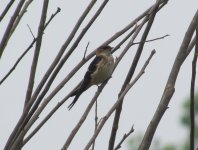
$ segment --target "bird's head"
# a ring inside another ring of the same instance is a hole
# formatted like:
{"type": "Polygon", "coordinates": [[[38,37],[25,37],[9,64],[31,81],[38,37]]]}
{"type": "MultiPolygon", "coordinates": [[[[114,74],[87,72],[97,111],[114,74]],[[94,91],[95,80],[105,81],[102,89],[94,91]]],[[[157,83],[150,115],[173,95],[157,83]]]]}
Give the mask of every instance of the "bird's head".
{"type": "Polygon", "coordinates": [[[114,48],[108,45],[104,45],[106,46],[100,46],[96,51],[96,55],[104,54],[107,55],[111,55],[111,50],[114,48]]]}

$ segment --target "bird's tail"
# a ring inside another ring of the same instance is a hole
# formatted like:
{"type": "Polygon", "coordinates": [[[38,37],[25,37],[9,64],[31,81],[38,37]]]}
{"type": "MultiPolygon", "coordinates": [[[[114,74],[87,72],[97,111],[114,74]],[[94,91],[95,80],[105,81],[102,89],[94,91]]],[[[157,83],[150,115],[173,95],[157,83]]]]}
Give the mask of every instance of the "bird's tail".
{"type": "Polygon", "coordinates": [[[83,92],[88,89],[91,85],[87,82],[85,80],[82,82],[81,83],[78,87],[77,86],[71,94],[70,97],[75,96],[74,100],[72,102],[68,107],[69,111],[71,109],[78,99],[83,92]]]}
{"type": "Polygon", "coordinates": [[[72,102],[68,107],[69,110],[72,108],[78,99],[79,97],[82,93],[78,94],[77,94],[72,102]]]}

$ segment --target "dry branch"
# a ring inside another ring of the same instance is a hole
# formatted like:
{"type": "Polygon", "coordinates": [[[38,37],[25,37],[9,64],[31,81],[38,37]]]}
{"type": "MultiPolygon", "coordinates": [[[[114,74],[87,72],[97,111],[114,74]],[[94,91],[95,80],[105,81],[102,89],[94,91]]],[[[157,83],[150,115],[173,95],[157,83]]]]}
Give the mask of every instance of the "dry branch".
{"type": "Polygon", "coordinates": [[[3,11],[0,16],[0,23],[2,21],[4,17],[7,13],[14,2],[16,0],[10,0],[10,1],[7,5],[3,11]]]}
{"type": "MultiPolygon", "coordinates": [[[[37,39],[37,37],[36,39],[33,35],[34,39],[33,40],[27,48],[21,55],[14,64],[8,72],[0,81],[0,85],[4,82],[15,69],[19,63],[22,59],[33,46],[35,43],[37,39]]],[[[50,19],[46,22],[45,26],[45,30],[46,28],[55,16],[56,15],[60,12],[60,8],[57,8],[57,11],[53,14],[51,15],[50,19]]]]}
{"type": "Polygon", "coordinates": [[[194,145],[195,141],[194,142],[195,138],[195,89],[196,73],[197,58],[198,56],[198,24],[197,22],[196,31],[196,39],[195,50],[193,59],[192,64],[192,71],[191,80],[190,97],[190,150],[194,150],[195,144],[194,145]]]}
{"type": "Polygon", "coordinates": [[[24,5],[19,13],[18,17],[15,19],[17,20],[15,20],[10,33],[9,38],[11,37],[17,27],[25,13],[27,12],[27,9],[32,2],[34,0],[30,0],[26,2],[25,1],[24,5]]]}
{"type": "Polygon", "coordinates": [[[130,130],[127,134],[125,133],[123,137],[116,147],[113,149],[116,150],[120,149],[122,144],[127,138],[130,134],[134,132],[134,130],[133,125],[130,130]]]}
{"type": "MultiPolygon", "coordinates": [[[[95,120],[94,118],[95,122],[95,127],[94,125],[95,129],[94,127],[94,133],[96,131],[98,124],[98,104],[96,99],[95,104],[95,120]]],[[[92,150],[94,150],[95,146],[95,140],[92,145],[92,150]]]]}
{"type": "MultiPolygon", "coordinates": [[[[43,33],[44,29],[45,22],[47,13],[48,5],[49,0],[44,0],[42,14],[40,19],[40,23],[39,25],[37,38],[35,50],[34,57],[32,63],[31,71],[30,74],[28,87],[26,95],[25,105],[24,108],[25,108],[27,103],[31,96],[33,87],[34,85],[34,81],[37,65],[39,55],[41,46],[43,33]]],[[[11,148],[9,149],[13,150],[18,148],[19,144],[19,143],[23,143],[20,141],[23,140],[23,136],[22,135],[19,139],[18,136],[23,128],[23,126],[21,126],[17,131],[14,137],[11,141],[12,143],[12,147],[10,142],[9,147],[11,148]]]]}
{"type": "Polygon", "coordinates": [[[180,68],[185,60],[186,56],[187,56],[188,52],[189,45],[196,27],[196,24],[198,20],[198,11],[197,11],[190,24],[184,38],[174,63],[172,69],[165,87],[164,92],[162,96],[161,100],[153,117],[146,131],[143,139],[139,148],[139,150],[148,150],[152,141],[154,135],[158,125],[169,104],[170,100],[174,93],[174,88],[176,81],[180,68]]]}
{"type": "Polygon", "coordinates": [[[1,41],[0,46],[0,59],[6,46],[9,39],[9,36],[11,32],[11,30],[13,26],[14,22],[18,16],[19,13],[25,1],[26,0],[20,0],[20,2],[19,2],[17,7],[12,16],[8,24],[4,34],[1,41]]]}

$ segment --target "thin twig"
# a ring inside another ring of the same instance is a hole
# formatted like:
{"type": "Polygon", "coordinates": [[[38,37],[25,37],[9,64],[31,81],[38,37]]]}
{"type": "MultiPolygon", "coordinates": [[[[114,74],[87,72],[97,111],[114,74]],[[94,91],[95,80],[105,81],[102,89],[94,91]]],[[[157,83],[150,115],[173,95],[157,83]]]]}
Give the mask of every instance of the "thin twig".
{"type": "MultiPolygon", "coordinates": [[[[95,126],[94,133],[96,131],[98,124],[98,110],[97,99],[95,102],[95,126]]],[[[92,150],[94,150],[95,146],[95,139],[92,145],[92,150]]]]}
{"type": "Polygon", "coordinates": [[[197,22],[196,31],[196,39],[195,50],[193,59],[192,64],[192,71],[191,80],[190,97],[191,97],[190,102],[190,150],[194,150],[195,144],[194,145],[195,139],[195,89],[196,73],[196,68],[198,53],[198,24],[197,22]]]}
{"type": "Polygon", "coordinates": [[[18,15],[18,16],[14,22],[14,23],[11,30],[9,37],[9,40],[10,38],[13,34],[15,30],[20,22],[25,13],[27,12],[27,8],[29,7],[33,0],[28,0],[30,1],[26,1],[24,4],[24,5],[18,15]]]}
{"type": "Polygon", "coordinates": [[[20,0],[17,7],[16,8],[8,24],[4,34],[1,41],[0,46],[0,59],[6,46],[9,39],[9,36],[14,23],[14,22],[18,16],[19,13],[25,1],[26,0],[20,0]]]}
{"type": "Polygon", "coordinates": [[[122,143],[126,140],[129,135],[132,135],[130,134],[134,132],[134,128],[133,127],[135,126],[132,126],[129,132],[124,134],[123,138],[121,140],[118,144],[114,149],[115,150],[117,150],[121,148],[122,143]]]}
{"type": "Polygon", "coordinates": [[[10,0],[10,1],[7,5],[2,13],[1,12],[0,18],[0,22],[1,22],[6,14],[9,10],[12,5],[15,1],[16,0],[10,0]]]}
{"type": "MultiPolygon", "coordinates": [[[[151,6],[140,15],[136,18],[130,23],[121,30],[116,33],[110,38],[102,44],[100,45],[107,45],[119,37],[134,26],[136,26],[137,22],[139,21],[149,14],[155,4],[154,4],[151,6]]],[[[166,1],[168,0],[162,0],[161,3],[160,7],[158,8],[158,12],[159,11],[165,6],[167,2],[166,1]]]]}
{"type": "Polygon", "coordinates": [[[29,25],[27,24],[29,30],[34,40],[35,39],[36,39],[29,25]]]}
{"type": "Polygon", "coordinates": [[[55,13],[51,15],[50,19],[47,21],[44,27],[45,28],[48,26],[51,21],[61,10],[60,6],[59,8],[58,6],[57,9],[55,13]]]}
{"type": "Polygon", "coordinates": [[[120,104],[121,103],[123,98],[127,93],[140,78],[144,73],[146,68],[148,65],[151,59],[155,53],[155,49],[154,51],[153,49],[149,57],[146,61],[142,68],[138,74],[131,83],[129,83],[123,92],[119,97],[118,99],[111,108],[108,112],[103,118],[102,120],[98,126],[96,131],[89,141],[87,145],[85,146],[84,150],[88,150],[92,144],[93,142],[97,137],[102,128],[106,122],[115,110],[120,104]]]}
{"type": "Polygon", "coordinates": [[[85,60],[86,54],[88,49],[89,43],[90,42],[88,42],[85,50],[83,60],[85,60]]]}
{"type": "MultiPolygon", "coordinates": [[[[23,145],[24,145],[36,134],[39,130],[48,120],[56,111],[56,109],[57,111],[59,107],[62,106],[63,103],[70,97],[71,93],[74,93],[72,92],[76,89],[74,88],[75,89],[71,91],[64,99],[57,103],[57,104],[47,115],[39,124],[27,137],[27,138],[24,139],[23,145]]],[[[39,116],[39,115],[41,112],[43,108],[44,107],[39,107],[37,111],[35,112],[34,116],[39,116]]],[[[40,105],[45,105],[45,103],[49,103],[48,102],[44,100],[44,102],[40,105]]],[[[33,117],[29,122],[30,125],[32,121],[33,122],[34,122],[33,117]]],[[[80,84],[80,83],[76,86],[77,88],[80,84]]]]}
{"type": "Polygon", "coordinates": [[[171,35],[167,34],[161,37],[156,38],[148,40],[137,42],[132,43],[132,45],[139,44],[141,44],[154,41],[158,40],[163,39],[168,36],[169,36],[171,35]]]}
{"type": "MultiPolygon", "coordinates": [[[[38,38],[34,38],[33,40],[27,48],[21,55],[17,60],[13,66],[8,72],[0,81],[0,85],[3,83],[14,70],[17,66],[18,64],[27,53],[33,46],[35,43],[37,39],[38,38]]],[[[47,21],[48,24],[46,25],[45,26],[45,30],[47,26],[51,21],[53,20],[51,19],[47,21]]],[[[55,14],[57,14],[56,12],[55,14]]]]}
{"type": "Polygon", "coordinates": [[[18,64],[26,54],[33,46],[36,41],[36,39],[34,39],[27,49],[22,53],[22,54],[17,60],[13,66],[8,72],[0,81],[0,85],[3,83],[14,70],[18,64]]]}
{"type": "MultiPolygon", "coordinates": [[[[17,123],[10,136],[6,144],[5,149],[7,149],[7,147],[16,134],[19,128],[24,120],[24,119],[27,114],[28,110],[26,111],[24,111],[24,112],[17,123]]],[[[31,48],[34,44],[36,41],[37,40],[33,40],[32,42],[26,50],[19,58],[14,65],[10,70],[1,81],[1,85],[3,82],[4,80],[5,82],[5,80],[12,72],[20,61],[31,48]]],[[[28,5],[26,4],[31,2],[29,0],[25,5],[28,5]]],[[[45,28],[47,27],[46,25],[45,28]]]]}

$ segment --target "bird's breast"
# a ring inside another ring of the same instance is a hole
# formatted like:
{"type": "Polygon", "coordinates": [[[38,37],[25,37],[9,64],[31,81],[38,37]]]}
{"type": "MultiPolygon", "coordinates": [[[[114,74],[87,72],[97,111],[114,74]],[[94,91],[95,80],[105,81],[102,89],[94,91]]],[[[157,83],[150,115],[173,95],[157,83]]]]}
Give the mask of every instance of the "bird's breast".
{"type": "Polygon", "coordinates": [[[92,83],[96,85],[100,84],[110,77],[112,73],[114,66],[114,62],[113,58],[108,59],[106,62],[105,60],[103,61],[99,64],[98,63],[98,67],[97,69],[92,75],[92,83]]]}

